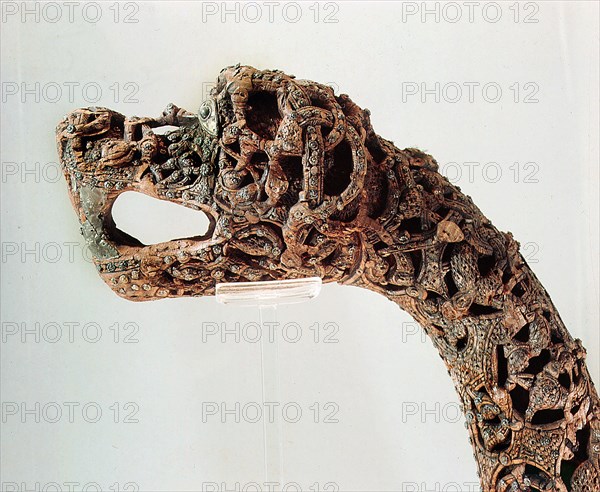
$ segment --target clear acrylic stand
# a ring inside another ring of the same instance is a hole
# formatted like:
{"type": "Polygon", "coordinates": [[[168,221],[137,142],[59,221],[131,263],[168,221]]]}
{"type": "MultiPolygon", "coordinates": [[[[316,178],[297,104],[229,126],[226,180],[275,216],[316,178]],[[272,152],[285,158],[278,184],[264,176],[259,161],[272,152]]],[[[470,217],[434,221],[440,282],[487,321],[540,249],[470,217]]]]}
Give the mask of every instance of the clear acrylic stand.
{"type": "MultiPolygon", "coordinates": [[[[261,352],[261,363],[262,397],[263,405],[280,402],[280,371],[278,342],[279,338],[277,319],[277,306],[288,304],[294,304],[306,301],[315,297],[320,293],[322,282],[320,277],[275,281],[231,283],[222,283],[216,285],[216,300],[226,305],[232,305],[252,307],[258,308],[259,321],[262,329],[262,335],[260,340],[261,352]],[[265,327],[274,327],[273,337],[265,337],[265,327]]],[[[263,412],[263,433],[265,476],[265,483],[283,483],[282,437],[281,422],[277,412],[263,412]]]]}

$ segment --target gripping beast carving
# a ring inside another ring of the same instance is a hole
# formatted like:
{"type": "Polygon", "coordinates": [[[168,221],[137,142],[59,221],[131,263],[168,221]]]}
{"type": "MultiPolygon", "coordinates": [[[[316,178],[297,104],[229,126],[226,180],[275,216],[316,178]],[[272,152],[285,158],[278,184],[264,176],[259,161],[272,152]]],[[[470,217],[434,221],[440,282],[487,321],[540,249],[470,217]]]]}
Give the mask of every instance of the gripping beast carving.
{"type": "Polygon", "coordinates": [[[345,95],[336,96],[330,87],[273,71],[237,65],[223,70],[210,97],[195,115],[170,104],[159,118],[129,118],[105,108],[79,109],[66,116],[57,129],[58,148],[70,195],[101,277],[117,294],[133,301],[171,297],[212,295],[217,282],[257,281],[317,276],[325,281],[360,286],[381,293],[412,315],[429,335],[446,364],[461,399],[484,491],[600,491],[600,443],[599,400],[584,362],[586,350],[567,331],[549,297],[524,260],[512,235],[498,231],[462,191],[438,173],[437,161],[417,149],[399,149],[373,132],[367,110],[362,110],[345,95]],[[206,235],[146,246],[115,226],[110,209],[119,194],[133,190],[206,213],[211,225],[206,235]],[[158,135],[152,129],[169,124],[177,129],[158,135]]]}

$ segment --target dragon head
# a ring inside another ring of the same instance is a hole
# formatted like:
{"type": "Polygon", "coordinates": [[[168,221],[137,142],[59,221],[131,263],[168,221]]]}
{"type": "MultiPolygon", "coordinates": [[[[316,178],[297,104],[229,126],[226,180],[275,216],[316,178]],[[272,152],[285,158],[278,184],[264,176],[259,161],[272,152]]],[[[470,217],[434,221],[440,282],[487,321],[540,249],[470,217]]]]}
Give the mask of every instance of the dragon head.
{"type": "MultiPolygon", "coordinates": [[[[105,108],[81,108],[67,115],[57,126],[58,150],[71,197],[99,273],[113,290],[127,299],[137,300],[213,294],[218,282],[274,280],[318,276],[325,281],[351,282],[367,268],[380,268],[361,260],[365,245],[387,246],[400,240],[386,231],[385,224],[397,214],[401,177],[394,170],[399,160],[397,149],[373,132],[367,110],[362,110],[345,95],[336,96],[331,87],[270,70],[263,71],[239,65],[223,69],[209,98],[202,103],[196,115],[170,104],[159,118],[129,118],[105,108]],[[115,199],[125,191],[135,191],[201,211],[209,217],[210,229],[205,235],[146,245],[116,227],[111,212],[115,199]],[[167,125],[178,127],[163,134],[152,130],[167,125]]],[[[423,165],[436,165],[420,155],[412,156],[423,165]]]]}

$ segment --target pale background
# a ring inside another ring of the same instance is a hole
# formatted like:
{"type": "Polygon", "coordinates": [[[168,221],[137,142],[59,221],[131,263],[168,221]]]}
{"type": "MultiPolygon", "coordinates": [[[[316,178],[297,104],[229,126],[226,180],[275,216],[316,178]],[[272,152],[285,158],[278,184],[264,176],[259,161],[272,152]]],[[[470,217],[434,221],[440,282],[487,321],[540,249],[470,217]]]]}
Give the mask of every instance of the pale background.
{"type": "MultiPolygon", "coordinates": [[[[254,310],[221,307],[212,298],[130,303],[112,294],[83,256],[79,228],[62,178],[57,175],[54,126],[67,111],[96,103],[95,88],[102,93],[97,103],[130,115],[158,115],[169,101],[194,111],[222,67],[239,62],[261,68],[278,68],[301,77],[332,84],[371,111],[375,130],[401,147],[417,146],[431,153],[498,228],[513,231],[572,334],[584,341],[593,378],[600,383],[598,312],[598,3],[590,2],[481,3],[471,14],[465,2],[427,3],[428,15],[422,2],[281,3],[228,4],[229,15],[221,2],[104,3],[99,9],[76,2],[70,19],[68,7],[60,2],[22,18],[22,2],[4,2],[2,8],[2,337],[1,490],[28,489],[72,482],[115,489],[189,491],[210,490],[214,481],[223,490],[263,485],[262,423],[234,422],[235,416],[202,418],[203,403],[223,402],[230,408],[260,400],[259,344],[227,337],[225,344],[204,330],[207,322],[248,329],[258,316],[254,310]],[[439,95],[410,94],[423,83],[439,95]],[[102,409],[102,418],[93,424],[94,408],[102,409]],[[477,84],[470,102],[467,84],[477,84]],[[103,332],[94,344],[98,325],[103,332]]],[[[453,386],[434,348],[416,331],[411,319],[383,297],[353,288],[328,285],[314,302],[280,309],[280,322],[296,322],[303,330],[298,343],[282,342],[282,402],[301,406],[300,422],[283,424],[285,483],[296,482],[305,490],[323,490],[328,482],[343,491],[475,490],[476,469],[453,386]],[[328,322],[337,324],[336,343],[315,343],[310,326],[319,325],[321,336],[333,333],[328,322]],[[337,407],[336,423],[322,422],[337,407]],[[312,409],[321,408],[317,424],[312,409]]],[[[136,217],[133,206],[120,217],[169,239],[168,220],[148,212],[136,217]]]]}

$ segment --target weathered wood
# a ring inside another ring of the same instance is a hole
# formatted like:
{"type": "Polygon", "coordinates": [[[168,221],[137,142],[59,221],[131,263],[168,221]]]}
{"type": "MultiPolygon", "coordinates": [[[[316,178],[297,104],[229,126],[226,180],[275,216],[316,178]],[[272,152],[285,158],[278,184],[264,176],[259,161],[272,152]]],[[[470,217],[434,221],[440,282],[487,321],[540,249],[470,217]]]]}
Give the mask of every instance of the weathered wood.
{"type": "Polygon", "coordinates": [[[170,104],[159,118],[129,118],[105,108],[79,109],[66,116],[57,129],[58,149],[72,200],[101,277],[120,296],[137,301],[171,297],[212,295],[217,282],[251,281],[319,276],[325,281],[356,285],[381,293],[410,313],[430,336],[446,364],[461,399],[484,491],[556,490],[600,491],[600,445],[599,400],[584,362],[586,350],[566,330],[550,298],[524,260],[511,234],[498,231],[463,192],[439,173],[435,159],[415,149],[399,149],[373,132],[368,113],[357,106],[345,95],[336,96],[330,87],[272,71],[237,65],[223,70],[209,99],[195,115],[170,104]],[[207,235],[146,246],[116,228],[111,215],[111,206],[118,195],[130,189],[205,212],[212,223],[207,235]],[[151,129],[168,124],[179,128],[164,135],[155,134],[151,129]]]}

